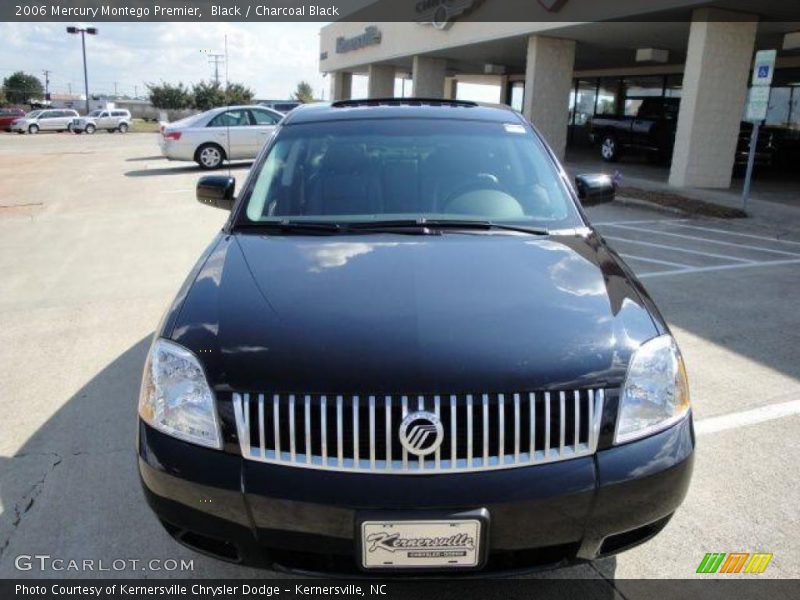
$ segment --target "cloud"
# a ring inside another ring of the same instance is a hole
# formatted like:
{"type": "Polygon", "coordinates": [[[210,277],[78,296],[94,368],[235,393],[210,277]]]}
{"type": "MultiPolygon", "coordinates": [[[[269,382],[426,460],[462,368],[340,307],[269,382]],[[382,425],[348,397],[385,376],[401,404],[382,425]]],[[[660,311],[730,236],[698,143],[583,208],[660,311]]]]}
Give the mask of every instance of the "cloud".
{"type": "MultiPolygon", "coordinates": [[[[204,52],[224,53],[224,39],[227,34],[229,55],[228,74],[230,80],[241,82],[254,89],[258,98],[287,98],[302,78],[308,81],[319,96],[328,84],[318,71],[319,31],[324,23],[98,23],[99,35],[87,38],[90,93],[112,93],[115,81],[120,94],[143,93],[146,83],[162,81],[190,83],[213,77],[213,68],[204,52]]],[[[41,76],[43,69],[51,70],[51,91],[83,90],[82,60],[79,38],[66,34],[64,23],[7,23],[0,23],[0,35],[4,48],[0,61],[0,77],[5,77],[18,69],[41,76]]],[[[221,78],[225,72],[224,64],[221,68],[221,78]]]]}

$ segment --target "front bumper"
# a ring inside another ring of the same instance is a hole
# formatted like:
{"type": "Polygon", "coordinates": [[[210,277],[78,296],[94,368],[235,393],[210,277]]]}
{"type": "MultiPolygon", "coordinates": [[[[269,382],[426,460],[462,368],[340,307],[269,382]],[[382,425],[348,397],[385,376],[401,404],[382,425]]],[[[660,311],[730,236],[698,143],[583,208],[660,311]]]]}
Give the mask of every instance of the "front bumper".
{"type": "Polygon", "coordinates": [[[610,555],[643,542],[660,531],[683,500],[691,477],[695,439],[690,416],[666,431],[635,442],[598,451],[595,456],[542,465],[486,472],[422,476],[361,474],[318,471],[246,461],[234,454],[206,449],[167,436],[139,422],[139,469],[147,501],[170,533],[182,543],[219,558],[266,567],[316,572],[359,573],[355,524],[360,513],[377,510],[408,514],[422,510],[454,512],[484,508],[489,512],[488,561],[484,570],[490,573],[537,569],[610,555]]]}

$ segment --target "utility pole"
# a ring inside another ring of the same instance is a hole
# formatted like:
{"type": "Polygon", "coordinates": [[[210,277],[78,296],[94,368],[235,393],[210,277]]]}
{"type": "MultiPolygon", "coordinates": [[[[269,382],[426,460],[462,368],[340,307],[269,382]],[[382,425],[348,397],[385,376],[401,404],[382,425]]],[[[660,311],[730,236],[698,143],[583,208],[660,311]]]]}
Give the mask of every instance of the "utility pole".
{"type": "Polygon", "coordinates": [[[214,65],[214,80],[216,85],[219,85],[219,67],[220,63],[224,61],[225,55],[223,54],[208,54],[209,62],[214,65]]]}
{"type": "Polygon", "coordinates": [[[49,100],[49,74],[52,72],[49,70],[44,70],[42,71],[45,77],[45,100],[49,100]]]}
{"type": "Polygon", "coordinates": [[[118,95],[118,82],[114,81],[113,83],[114,87],[114,97],[116,98],[118,95]]]}
{"type": "Polygon", "coordinates": [[[138,99],[138,85],[134,85],[134,99],[138,99]]]}

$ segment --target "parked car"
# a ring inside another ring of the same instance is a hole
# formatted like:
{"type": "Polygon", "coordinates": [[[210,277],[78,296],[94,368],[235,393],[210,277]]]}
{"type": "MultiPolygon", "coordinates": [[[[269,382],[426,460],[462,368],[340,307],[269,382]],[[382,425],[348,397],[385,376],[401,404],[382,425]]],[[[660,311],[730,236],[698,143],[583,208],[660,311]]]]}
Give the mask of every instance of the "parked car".
{"type": "Polygon", "coordinates": [[[12,122],[20,118],[25,116],[25,112],[21,109],[17,108],[2,108],[0,111],[0,130],[10,132],[12,122]]]}
{"type": "Polygon", "coordinates": [[[11,125],[11,130],[20,133],[26,133],[35,134],[41,131],[71,131],[73,119],[79,116],[77,111],[70,109],[46,109],[31,111],[24,116],[13,121],[11,125]]]}
{"type": "Polygon", "coordinates": [[[629,267],[593,228],[581,205],[613,200],[615,190],[609,175],[578,176],[574,188],[544,139],[515,111],[465,102],[400,99],[393,101],[350,101],[302,106],[287,115],[257,159],[237,196],[231,176],[205,176],[197,184],[198,201],[231,211],[228,220],[192,270],[156,332],[145,366],[139,406],[138,463],[146,499],[169,533],[184,544],[224,560],[307,571],[492,573],[608,556],[646,541],[665,526],[686,495],[693,464],[694,437],[684,365],[668,326],[629,267]]]}
{"type": "MultiPolygon", "coordinates": [[[[616,162],[625,153],[643,153],[656,162],[668,161],[671,157],[675,141],[680,98],[649,97],[642,99],[635,116],[596,116],[591,119],[589,136],[592,143],[599,145],[601,158],[609,162],[616,162]]],[[[771,164],[776,150],[770,135],[760,136],[757,143],[756,164],[763,165],[771,164]]],[[[735,159],[737,166],[747,162],[752,124],[743,122],[741,126],[735,159]]]]}
{"type": "Polygon", "coordinates": [[[132,122],[130,111],[123,109],[109,109],[107,110],[95,110],[83,117],[79,117],[73,120],[72,127],[72,131],[79,134],[84,132],[88,134],[92,134],[99,129],[104,129],[110,132],[115,132],[126,133],[131,126],[132,122]]]}
{"type": "Polygon", "coordinates": [[[261,106],[264,106],[285,114],[289,112],[301,104],[300,102],[296,101],[265,101],[260,103],[261,106]]]}
{"type": "Polygon", "coordinates": [[[274,130],[276,125],[283,117],[282,113],[260,106],[232,106],[213,109],[161,127],[160,147],[163,155],[170,160],[195,161],[203,169],[216,169],[226,160],[254,159],[274,130]]]}

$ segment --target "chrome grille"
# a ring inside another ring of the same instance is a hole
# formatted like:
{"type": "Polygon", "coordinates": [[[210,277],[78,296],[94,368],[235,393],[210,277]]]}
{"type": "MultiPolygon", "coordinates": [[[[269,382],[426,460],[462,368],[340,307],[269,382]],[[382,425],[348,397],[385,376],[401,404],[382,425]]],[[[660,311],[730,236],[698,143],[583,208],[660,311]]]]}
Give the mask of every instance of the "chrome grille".
{"type": "Polygon", "coordinates": [[[233,393],[232,398],[242,456],[250,460],[298,467],[355,472],[420,474],[425,473],[474,471],[528,466],[590,455],[596,451],[604,398],[604,389],[499,394],[433,395],[428,396],[394,395],[345,396],[341,395],[250,393],[233,393]],[[421,410],[433,412],[440,418],[444,434],[441,445],[428,456],[415,456],[400,443],[398,431],[402,420],[408,413],[421,410]]]}

